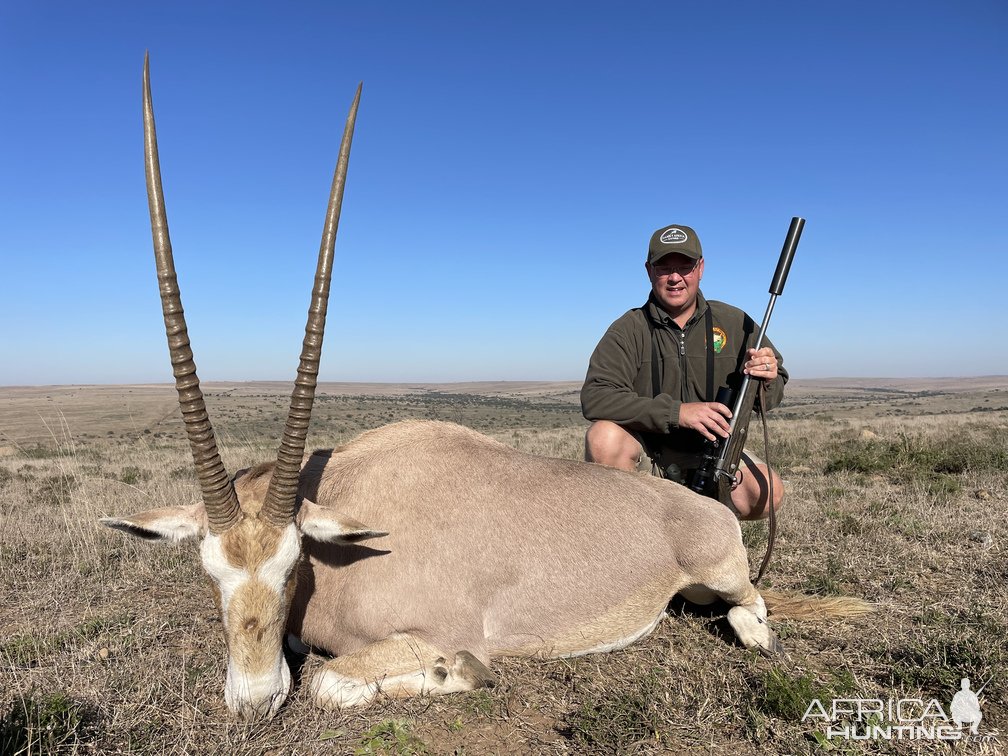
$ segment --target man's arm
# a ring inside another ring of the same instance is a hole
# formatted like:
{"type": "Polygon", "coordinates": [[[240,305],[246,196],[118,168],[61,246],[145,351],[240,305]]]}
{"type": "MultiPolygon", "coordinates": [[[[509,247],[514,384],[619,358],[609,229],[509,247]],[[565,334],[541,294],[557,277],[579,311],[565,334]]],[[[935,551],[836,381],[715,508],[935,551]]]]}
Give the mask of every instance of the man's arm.
{"type": "Polygon", "coordinates": [[[638,311],[631,311],[612,324],[593,352],[584,384],[581,391],[582,414],[590,421],[609,420],[631,430],[666,434],[678,425],[680,401],[665,393],[653,398],[639,395],[634,385],[645,363],[650,363],[650,340],[646,326],[636,319],[645,317],[638,311]]]}

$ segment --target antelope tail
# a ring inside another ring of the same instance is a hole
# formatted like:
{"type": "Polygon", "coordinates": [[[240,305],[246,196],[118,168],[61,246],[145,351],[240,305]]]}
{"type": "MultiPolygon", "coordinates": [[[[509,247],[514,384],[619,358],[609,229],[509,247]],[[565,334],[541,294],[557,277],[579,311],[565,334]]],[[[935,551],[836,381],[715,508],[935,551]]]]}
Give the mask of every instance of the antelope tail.
{"type": "Polygon", "coordinates": [[[820,597],[797,593],[787,593],[770,590],[761,590],[760,594],[763,598],[770,614],[778,618],[799,619],[823,619],[860,617],[876,611],[878,605],[853,597],[840,596],[834,597],[820,597]]]}

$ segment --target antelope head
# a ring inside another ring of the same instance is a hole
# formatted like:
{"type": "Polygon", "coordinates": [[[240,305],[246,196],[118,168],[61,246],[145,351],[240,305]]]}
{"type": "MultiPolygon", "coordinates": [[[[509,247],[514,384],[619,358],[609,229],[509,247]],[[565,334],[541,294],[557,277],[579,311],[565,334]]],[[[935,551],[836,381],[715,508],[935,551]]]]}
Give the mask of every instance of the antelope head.
{"type": "Polygon", "coordinates": [[[360,90],[359,86],[347,119],[331,189],[301,356],[289,413],[275,464],[261,465],[230,477],[221,461],[196,372],[175,272],[163,194],[149,79],[149,61],[145,57],[143,91],[146,181],[157,272],[168,344],[181,409],[203,499],[192,506],[153,510],[128,517],[101,519],[104,525],[147,540],[170,541],[199,538],[202,564],[211,579],[221,610],[228,655],[224,697],[231,712],[248,719],[274,715],[289,693],[291,678],[282,650],[283,633],[295,584],[296,566],[301,554],[301,528],[306,517],[314,519],[309,530],[314,538],[336,541],[354,527],[358,538],[378,535],[355,523],[348,524],[314,506],[304,506],[294,522],[298,482],[318,374],[337,229],[360,90]]]}

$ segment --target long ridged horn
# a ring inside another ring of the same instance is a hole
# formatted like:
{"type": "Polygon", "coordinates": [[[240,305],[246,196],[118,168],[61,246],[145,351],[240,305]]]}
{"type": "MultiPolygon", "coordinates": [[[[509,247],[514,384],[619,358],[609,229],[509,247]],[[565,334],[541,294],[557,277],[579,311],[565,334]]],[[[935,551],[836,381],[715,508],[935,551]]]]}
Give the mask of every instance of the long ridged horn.
{"type": "Polygon", "coordinates": [[[335,244],[354,127],[362,86],[359,84],[348,115],[335,169],[320,248],[300,360],[289,412],[275,467],[261,512],[262,517],[282,527],[293,520],[299,476],[317,381],[326,316],[335,244]]]}
{"type": "Polygon", "coordinates": [[[233,485],[219,456],[215,438],[199,383],[191,349],[174,265],[162,187],[149,78],[149,56],[145,55],[143,82],[143,110],[146,181],[156,266],[167,338],[179,400],[211,531],[221,533],[237,521],[240,509],[233,485]]]}

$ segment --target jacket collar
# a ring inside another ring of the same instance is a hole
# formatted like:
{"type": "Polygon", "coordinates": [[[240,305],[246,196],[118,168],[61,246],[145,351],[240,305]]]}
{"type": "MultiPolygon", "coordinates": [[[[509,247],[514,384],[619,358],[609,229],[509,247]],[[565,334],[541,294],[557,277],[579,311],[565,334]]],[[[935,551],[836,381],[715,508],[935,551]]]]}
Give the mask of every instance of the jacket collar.
{"type": "MultiPolygon", "coordinates": [[[[664,326],[678,328],[673,319],[665,310],[660,307],[652,292],[648,297],[648,301],[646,305],[647,313],[652,322],[664,325],[664,326]]],[[[701,319],[709,306],[701,291],[697,291],[697,305],[693,315],[687,322],[685,330],[701,319]]]]}

